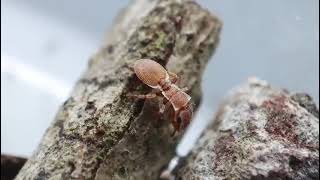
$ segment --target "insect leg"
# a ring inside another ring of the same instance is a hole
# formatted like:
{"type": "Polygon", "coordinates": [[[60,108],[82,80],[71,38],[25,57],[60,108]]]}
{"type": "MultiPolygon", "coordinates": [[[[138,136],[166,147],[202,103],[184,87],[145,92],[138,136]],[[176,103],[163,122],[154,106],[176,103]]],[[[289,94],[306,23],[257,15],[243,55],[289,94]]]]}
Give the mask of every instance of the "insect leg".
{"type": "Polygon", "coordinates": [[[174,115],[174,116],[171,120],[171,122],[174,128],[174,130],[171,135],[172,138],[175,134],[175,133],[179,131],[180,124],[177,122],[177,113],[175,110],[174,115]]]}
{"type": "Polygon", "coordinates": [[[187,87],[185,87],[180,90],[184,92],[190,91],[189,90],[189,88],[187,87]]]}
{"type": "Polygon", "coordinates": [[[173,84],[177,83],[177,82],[179,79],[178,75],[174,73],[170,72],[168,72],[170,79],[170,80],[173,84]]]}
{"type": "Polygon", "coordinates": [[[174,130],[171,135],[172,136],[174,136],[176,132],[179,132],[180,130],[181,123],[181,119],[179,118],[178,117],[179,111],[175,111],[174,114],[173,119],[172,117],[171,122],[174,128],[174,130]]]}
{"type": "Polygon", "coordinates": [[[172,136],[174,136],[176,132],[178,132],[179,131],[181,122],[178,121],[178,112],[173,109],[171,102],[165,99],[163,100],[167,102],[164,104],[163,105],[161,109],[163,109],[162,112],[164,119],[166,119],[170,120],[171,123],[174,129],[174,130],[171,135],[172,136]]]}
{"type": "Polygon", "coordinates": [[[161,90],[159,89],[153,89],[151,93],[153,93],[157,95],[157,96],[161,96],[162,94],[161,90]]]}
{"type": "Polygon", "coordinates": [[[141,99],[151,99],[156,97],[158,95],[154,93],[150,93],[148,94],[143,95],[135,94],[128,94],[127,97],[131,97],[141,99]]]}
{"type": "Polygon", "coordinates": [[[160,109],[160,113],[162,114],[169,113],[169,109],[170,110],[169,108],[171,107],[171,102],[169,101],[165,98],[163,98],[163,102],[160,109]]]}
{"type": "Polygon", "coordinates": [[[131,93],[127,95],[127,97],[131,97],[141,99],[151,99],[161,95],[161,91],[158,89],[153,89],[150,93],[143,95],[135,94],[131,94],[131,93]]]}

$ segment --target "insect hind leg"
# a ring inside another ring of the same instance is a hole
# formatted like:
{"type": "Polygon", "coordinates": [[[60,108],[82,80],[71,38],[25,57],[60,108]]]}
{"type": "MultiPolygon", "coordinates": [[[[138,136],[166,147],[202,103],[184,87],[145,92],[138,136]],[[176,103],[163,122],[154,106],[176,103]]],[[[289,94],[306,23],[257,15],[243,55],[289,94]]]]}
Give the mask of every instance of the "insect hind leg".
{"type": "Polygon", "coordinates": [[[157,94],[155,93],[150,93],[148,94],[143,95],[139,94],[128,94],[127,97],[130,97],[140,99],[151,99],[157,97],[157,94]]]}
{"type": "Polygon", "coordinates": [[[127,97],[130,97],[140,99],[152,99],[156,97],[161,95],[161,91],[157,89],[153,89],[155,90],[151,90],[153,91],[147,94],[133,94],[131,93],[127,94],[127,97]]]}

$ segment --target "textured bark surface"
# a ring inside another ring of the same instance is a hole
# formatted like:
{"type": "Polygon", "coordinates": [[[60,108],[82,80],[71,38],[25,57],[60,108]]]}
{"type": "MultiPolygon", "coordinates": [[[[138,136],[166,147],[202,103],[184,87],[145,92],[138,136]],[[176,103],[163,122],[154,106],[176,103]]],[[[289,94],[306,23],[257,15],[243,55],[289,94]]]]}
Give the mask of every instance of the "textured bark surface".
{"type": "Polygon", "coordinates": [[[250,79],[248,83],[234,90],[221,107],[215,118],[215,122],[206,132],[200,140],[197,147],[188,158],[186,162],[178,172],[178,176],[182,179],[213,179],[217,180],[224,179],[301,179],[319,179],[319,111],[315,104],[308,95],[301,93],[291,95],[286,91],[273,88],[265,82],[257,79],[250,79]]]}
{"type": "Polygon", "coordinates": [[[136,0],[119,15],[113,28],[108,35],[107,42],[91,59],[87,70],[76,85],[70,97],[59,110],[53,123],[46,132],[37,150],[21,170],[16,179],[157,179],[161,167],[165,165],[170,157],[176,138],[169,137],[172,130],[167,121],[158,121],[159,116],[157,113],[158,101],[148,101],[144,107],[144,102],[140,100],[133,100],[125,96],[129,93],[145,94],[152,90],[140,82],[134,74],[131,68],[136,60],[142,58],[151,58],[181,76],[181,86],[189,86],[194,101],[198,102],[200,98],[200,92],[199,85],[203,71],[218,42],[221,25],[219,20],[193,2],[169,0],[136,0]]]}

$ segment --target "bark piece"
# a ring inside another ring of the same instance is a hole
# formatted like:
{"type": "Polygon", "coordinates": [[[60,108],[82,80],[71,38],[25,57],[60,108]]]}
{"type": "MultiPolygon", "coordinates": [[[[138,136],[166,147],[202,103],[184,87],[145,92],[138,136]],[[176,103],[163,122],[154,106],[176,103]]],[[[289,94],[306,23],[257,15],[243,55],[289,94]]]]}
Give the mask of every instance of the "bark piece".
{"type": "Polygon", "coordinates": [[[197,146],[178,173],[179,179],[214,179],[216,180],[225,179],[319,179],[319,119],[313,112],[319,111],[314,109],[312,99],[308,96],[300,94],[291,96],[286,92],[272,87],[264,81],[252,79],[247,83],[233,91],[219,111],[215,119],[215,124],[210,128],[206,132],[200,140],[197,146]],[[307,109],[304,107],[312,107],[311,111],[307,109]]]}
{"type": "Polygon", "coordinates": [[[109,34],[108,42],[91,58],[88,69],[76,85],[70,97],[61,107],[53,123],[46,132],[36,152],[27,162],[16,179],[156,179],[162,166],[167,162],[171,155],[176,139],[170,137],[171,131],[167,121],[158,122],[157,101],[148,102],[142,109],[144,101],[135,101],[125,95],[129,93],[145,94],[152,90],[142,83],[134,74],[131,68],[136,60],[142,58],[150,58],[163,65],[167,65],[168,69],[181,75],[181,85],[191,88],[191,95],[197,103],[200,98],[199,84],[203,70],[209,58],[212,54],[218,42],[221,23],[217,18],[193,2],[173,0],[137,0],[132,3],[119,17],[113,29],[109,34]],[[143,9],[143,12],[137,9],[143,9]]]}

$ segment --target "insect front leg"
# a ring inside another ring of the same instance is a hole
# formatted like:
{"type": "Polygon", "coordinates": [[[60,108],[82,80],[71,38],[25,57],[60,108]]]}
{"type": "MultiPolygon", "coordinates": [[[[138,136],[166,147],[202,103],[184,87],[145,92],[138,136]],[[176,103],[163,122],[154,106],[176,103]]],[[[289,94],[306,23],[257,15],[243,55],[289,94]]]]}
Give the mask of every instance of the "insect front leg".
{"type": "Polygon", "coordinates": [[[173,84],[177,83],[179,79],[178,75],[172,72],[168,72],[170,80],[173,84]]]}

